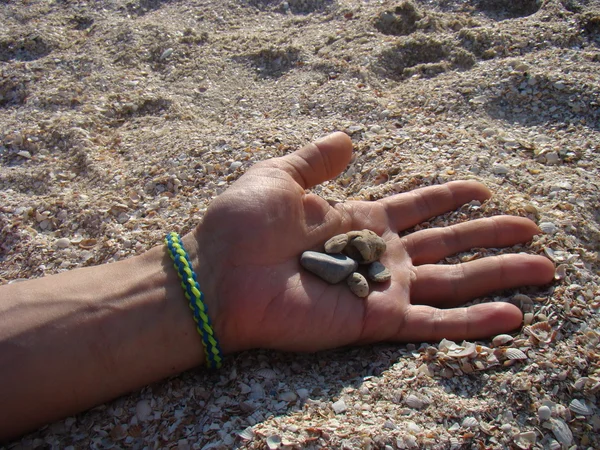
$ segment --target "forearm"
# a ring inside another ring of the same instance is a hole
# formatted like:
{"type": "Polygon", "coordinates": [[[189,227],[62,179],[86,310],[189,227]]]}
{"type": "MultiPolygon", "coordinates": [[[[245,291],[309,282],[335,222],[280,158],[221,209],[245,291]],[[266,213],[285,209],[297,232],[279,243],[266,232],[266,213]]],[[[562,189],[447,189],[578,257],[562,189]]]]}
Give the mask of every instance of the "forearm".
{"type": "Polygon", "coordinates": [[[143,255],[120,262],[71,271],[67,273],[0,287],[0,440],[9,438],[48,422],[86,409],[144,385],[201,364],[204,358],[201,340],[196,331],[176,273],[164,247],[157,247],[143,255]]]}

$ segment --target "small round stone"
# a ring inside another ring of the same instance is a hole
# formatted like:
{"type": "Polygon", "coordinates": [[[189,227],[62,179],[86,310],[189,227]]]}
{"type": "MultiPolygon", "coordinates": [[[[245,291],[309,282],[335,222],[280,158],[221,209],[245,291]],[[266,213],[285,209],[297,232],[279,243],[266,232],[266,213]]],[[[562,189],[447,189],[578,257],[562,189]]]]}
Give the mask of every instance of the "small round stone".
{"type": "Polygon", "coordinates": [[[359,273],[355,272],[346,280],[350,289],[353,293],[359,297],[364,298],[368,296],[369,292],[369,288],[368,283],[364,276],[359,273]]]}
{"type": "Polygon", "coordinates": [[[380,261],[375,261],[369,265],[368,272],[368,276],[370,280],[381,283],[389,281],[391,278],[391,273],[380,261]]]}

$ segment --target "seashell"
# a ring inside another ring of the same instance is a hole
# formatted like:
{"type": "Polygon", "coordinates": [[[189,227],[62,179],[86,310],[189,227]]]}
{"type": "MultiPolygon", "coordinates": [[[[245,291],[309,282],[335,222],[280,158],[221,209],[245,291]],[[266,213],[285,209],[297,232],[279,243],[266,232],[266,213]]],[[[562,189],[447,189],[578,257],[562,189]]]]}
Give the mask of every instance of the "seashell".
{"type": "Polygon", "coordinates": [[[569,267],[565,264],[560,264],[555,270],[555,277],[554,275],[555,280],[561,280],[565,278],[566,276],[567,267],[569,267]]]}
{"type": "Polygon", "coordinates": [[[255,411],[256,409],[256,407],[252,402],[246,401],[239,403],[239,407],[242,412],[247,413],[251,413],[255,411]]]}
{"type": "Polygon", "coordinates": [[[551,428],[553,433],[558,441],[562,444],[566,446],[570,446],[573,440],[573,436],[571,431],[569,427],[563,420],[559,419],[550,419],[551,423],[551,428]]]}
{"type": "Polygon", "coordinates": [[[289,392],[284,392],[279,395],[279,400],[290,403],[296,401],[297,397],[297,396],[294,392],[288,391],[289,392]]]}
{"type": "Polygon", "coordinates": [[[539,322],[530,326],[525,327],[523,332],[532,338],[534,343],[550,343],[554,338],[556,333],[552,329],[549,323],[547,322],[539,322]]]}
{"type": "Polygon", "coordinates": [[[239,386],[240,390],[240,394],[247,394],[251,392],[252,390],[250,386],[244,383],[241,383],[240,381],[239,386]]]}
{"type": "Polygon", "coordinates": [[[514,338],[510,335],[506,334],[501,334],[496,336],[492,339],[492,343],[494,347],[497,347],[505,345],[513,341],[514,338]]]}
{"type": "Polygon", "coordinates": [[[528,313],[524,313],[523,318],[523,325],[525,326],[530,325],[533,321],[534,316],[532,312],[531,314],[530,312],[528,313]]]}
{"type": "Polygon", "coordinates": [[[254,383],[251,387],[251,391],[252,391],[249,396],[249,398],[253,400],[257,400],[261,399],[265,397],[265,391],[262,385],[258,383],[254,383]]]}
{"type": "Polygon", "coordinates": [[[302,399],[307,399],[309,395],[309,393],[308,389],[302,388],[298,389],[297,388],[296,394],[302,399]]]}
{"type": "Polygon", "coordinates": [[[347,406],[343,398],[338,400],[332,404],[332,408],[336,414],[340,414],[346,411],[347,410],[347,406]]]}
{"type": "Polygon", "coordinates": [[[152,410],[150,404],[147,400],[140,400],[136,405],[136,415],[138,420],[143,422],[149,419],[152,412],[152,410]]]}
{"type": "Polygon", "coordinates": [[[591,410],[582,400],[574,399],[573,399],[569,405],[569,409],[578,415],[589,416],[587,415],[592,415],[592,411],[591,410]]]}
{"type": "Polygon", "coordinates": [[[276,377],[276,373],[274,370],[266,368],[261,368],[263,369],[259,369],[256,373],[258,376],[268,380],[275,379],[276,377]]]}
{"type": "Polygon", "coordinates": [[[82,239],[78,244],[80,248],[86,249],[90,249],[94,247],[97,243],[97,240],[92,238],[87,238],[89,239],[82,239]]]}
{"type": "Polygon", "coordinates": [[[421,409],[428,405],[429,402],[426,400],[413,394],[409,394],[405,399],[405,403],[410,407],[416,409],[421,409]]]}
{"type": "Polygon", "coordinates": [[[507,348],[505,352],[505,355],[507,359],[512,360],[523,360],[527,359],[527,355],[522,351],[518,349],[514,348],[507,348]]]}
{"type": "Polygon", "coordinates": [[[440,342],[438,346],[439,350],[443,352],[447,352],[450,350],[454,349],[458,346],[455,342],[448,340],[444,338],[440,342]]]}
{"type": "Polygon", "coordinates": [[[510,360],[522,360],[527,359],[527,355],[522,351],[516,348],[511,348],[503,347],[495,351],[495,355],[499,358],[510,360]]]}
{"type": "Polygon", "coordinates": [[[267,438],[266,442],[269,449],[270,450],[274,450],[279,449],[282,443],[281,438],[276,435],[272,435],[267,438]]]}
{"type": "Polygon", "coordinates": [[[254,438],[254,434],[255,435],[253,430],[252,427],[248,427],[238,433],[238,435],[241,439],[246,440],[251,440],[254,438]]]}
{"type": "Polygon", "coordinates": [[[124,439],[127,437],[127,430],[126,426],[120,424],[116,424],[113,428],[109,434],[112,440],[116,441],[124,439]]]}
{"type": "Polygon", "coordinates": [[[325,252],[329,254],[337,253],[341,253],[347,245],[349,239],[347,234],[340,234],[335,236],[334,236],[327,241],[324,245],[325,252]]]}
{"type": "Polygon", "coordinates": [[[533,303],[532,299],[528,296],[523,294],[516,294],[508,301],[518,307],[522,312],[527,313],[533,311],[533,303]]]}
{"type": "Polygon", "coordinates": [[[528,432],[523,432],[516,434],[513,439],[518,448],[525,449],[531,449],[533,445],[535,445],[537,438],[535,431],[526,431],[528,432]]]}
{"type": "Polygon", "coordinates": [[[543,405],[538,408],[538,418],[540,422],[545,421],[550,419],[551,415],[551,409],[547,405],[543,405]]]}
{"type": "Polygon", "coordinates": [[[460,358],[471,357],[477,353],[477,346],[473,343],[467,342],[463,342],[464,346],[455,346],[452,350],[448,350],[447,354],[451,357],[456,358],[460,358]]]}
{"type": "Polygon", "coordinates": [[[462,428],[476,428],[480,425],[477,419],[471,416],[469,416],[464,418],[461,424],[462,428]]]}
{"type": "Polygon", "coordinates": [[[550,439],[548,443],[548,449],[551,450],[561,450],[562,448],[561,444],[555,440],[554,439],[550,439]]]}

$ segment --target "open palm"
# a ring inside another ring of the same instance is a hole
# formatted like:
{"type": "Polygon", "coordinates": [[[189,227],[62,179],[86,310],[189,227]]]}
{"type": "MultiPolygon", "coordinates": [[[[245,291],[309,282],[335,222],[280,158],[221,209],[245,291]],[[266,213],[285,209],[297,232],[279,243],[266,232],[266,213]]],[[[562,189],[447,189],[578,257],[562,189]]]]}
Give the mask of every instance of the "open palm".
{"type": "Polygon", "coordinates": [[[428,341],[442,339],[475,339],[514,329],[521,325],[522,315],[516,307],[507,303],[489,303],[460,308],[461,303],[496,290],[519,286],[545,284],[553,278],[553,264],[544,257],[520,254],[490,257],[458,265],[434,264],[452,254],[478,247],[502,247],[528,241],[540,230],[528,219],[508,216],[477,220],[457,225],[420,231],[401,238],[398,233],[434,216],[453,210],[472,200],[484,200],[490,196],[488,189],[477,182],[461,181],[416,190],[372,202],[348,202],[331,205],[323,199],[304,190],[338,175],[346,167],[352,152],[351,140],[342,133],[335,133],[290,155],[257,164],[212,203],[195,235],[201,257],[198,268],[217,334],[225,352],[259,347],[295,351],[311,351],[347,345],[381,341],[428,341]],[[305,250],[320,250],[327,239],[336,234],[365,228],[373,230],[385,239],[388,248],[381,260],[392,272],[391,282],[374,286],[366,300],[354,296],[345,284],[330,285],[300,267],[299,256],[305,250]]]}

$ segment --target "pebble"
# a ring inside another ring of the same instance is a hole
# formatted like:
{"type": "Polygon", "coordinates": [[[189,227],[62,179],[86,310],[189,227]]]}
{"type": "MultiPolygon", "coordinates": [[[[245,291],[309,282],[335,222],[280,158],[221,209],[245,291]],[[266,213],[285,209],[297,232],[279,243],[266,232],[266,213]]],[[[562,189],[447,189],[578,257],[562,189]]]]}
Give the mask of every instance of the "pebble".
{"type": "Polygon", "coordinates": [[[369,265],[368,272],[368,276],[370,280],[381,283],[389,281],[391,278],[391,273],[383,264],[378,261],[375,261],[369,265]]]}
{"type": "Polygon", "coordinates": [[[330,254],[335,253],[341,253],[347,245],[348,239],[348,234],[339,234],[331,238],[324,244],[325,252],[330,254]]]}
{"type": "Polygon", "coordinates": [[[67,238],[60,238],[55,242],[55,246],[58,248],[67,248],[70,244],[70,240],[67,238]]]}
{"type": "Polygon", "coordinates": [[[305,251],[301,257],[301,263],[302,267],[318,276],[324,280],[331,284],[335,284],[345,279],[358,268],[358,263],[346,255],[337,254],[333,255],[311,251],[305,251]]]}
{"type": "Polygon", "coordinates": [[[386,249],[386,244],[384,240],[371,230],[366,229],[361,231],[352,231],[347,234],[349,241],[344,250],[347,255],[358,262],[364,264],[370,263],[376,261],[382,256],[386,249]]]}
{"type": "Polygon", "coordinates": [[[234,171],[242,166],[242,162],[238,161],[235,161],[231,163],[229,167],[230,171],[234,171]]]}
{"type": "Polygon", "coordinates": [[[348,286],[353,293],[359,297],[364,298],[368,296],[369,292],[369,286],[367,281],[364,276],[359,273],[355,272],[347,279],[348,286]]]}

